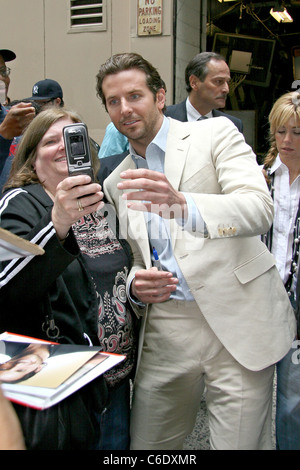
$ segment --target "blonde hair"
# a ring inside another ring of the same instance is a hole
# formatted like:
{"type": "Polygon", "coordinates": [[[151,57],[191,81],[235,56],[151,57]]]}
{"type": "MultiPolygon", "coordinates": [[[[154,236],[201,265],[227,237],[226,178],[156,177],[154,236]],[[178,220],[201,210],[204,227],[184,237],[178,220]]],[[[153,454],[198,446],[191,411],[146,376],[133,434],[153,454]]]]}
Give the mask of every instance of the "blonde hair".
{"type": "MultiPolygon", "coordinates": [[[[12,166],[8,180],[5,186],[5,189],[18,187],[34,183],[42,183],[38,178],[33,167],[36,156],[37,147],[43,136],[54,123],[59,120],[65,118],[69,118],[72,122],[77,123],[82,121],[79,115],[73,111],[58,107],[50,107],[39,113],[31,122],[24,133],[18,146],[16,154],[13,160],[12,166]]],[[[99,159],[96,151],[92,145],[90,145],[91,149],[93,168],[96,176],[100,166],[99,159]]]]}
{"type": "Polygon", "coordinates": [[[270,124],[269,137],[270,147],[268,152],[264,160],[264,168],[266,169],[271,167],[277,156],[278,150],[276,144],[275,134],[278,128],[285,125],[292,118],[296,119],[294,120],[300,119],[300,92],[296,91],[287,93],[281,96],[274,104],[269,115],[269,126],[270,124]]]}

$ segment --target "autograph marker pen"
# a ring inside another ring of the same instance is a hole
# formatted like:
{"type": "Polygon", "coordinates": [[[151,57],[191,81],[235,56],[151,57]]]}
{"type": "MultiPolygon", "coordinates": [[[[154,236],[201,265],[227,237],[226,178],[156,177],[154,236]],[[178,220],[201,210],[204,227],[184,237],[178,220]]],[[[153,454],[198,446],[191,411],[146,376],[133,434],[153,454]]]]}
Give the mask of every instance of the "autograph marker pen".
{"type": "Polygon", "coordinates": [[[157,267],[157,269],[161,271],[162,269],[162,268],[159,258],[158,254],[154,247],[153,248],[154,261],[153,266],[157,267]]]}

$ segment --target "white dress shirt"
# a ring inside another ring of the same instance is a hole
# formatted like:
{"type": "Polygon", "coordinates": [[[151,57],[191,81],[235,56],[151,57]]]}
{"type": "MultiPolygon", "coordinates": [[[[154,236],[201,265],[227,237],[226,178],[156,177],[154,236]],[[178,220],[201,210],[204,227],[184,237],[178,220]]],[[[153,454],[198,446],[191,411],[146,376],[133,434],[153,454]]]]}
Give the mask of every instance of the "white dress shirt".
{"type": "Polygon", "coordinates": [[[290,186],[289,179],[289,171],[286,165],[282,163],[278,155],[270,170],[271,175],[275,173],[274,184],[274,218],[273,225],[272,252],[276,260],[277,267],[284,284],[288,279],[290,270],[292,255],[292,250],[294,238],[294,225],[299,203],[300,191],[300,174],[290,186]]]}
{"type": "MultiPolygon", "coordinates": [[[[187,116],[188,122],[191,122],[196,121],[200,118],[203,117],[192,105],[190,102],[189,97],[188,97],[186,101],[187,116]]],[[[212,115],[212,111],[211,111],[204,116],[208,118],[214,117],[212,115]]]]}

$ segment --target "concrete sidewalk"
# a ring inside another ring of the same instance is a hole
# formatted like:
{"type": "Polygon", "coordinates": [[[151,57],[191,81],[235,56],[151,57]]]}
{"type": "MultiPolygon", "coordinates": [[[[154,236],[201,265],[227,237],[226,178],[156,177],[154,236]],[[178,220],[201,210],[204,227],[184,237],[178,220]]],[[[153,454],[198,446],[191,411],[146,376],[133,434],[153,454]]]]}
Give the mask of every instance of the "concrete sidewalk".
{"type": "Polygon", "coordinates": [[[186,438],[184,446],[184,450],[210,450],[208,421],[206,404],[205,402],[205,398],[203,395],[200,405],[195,426],[193,432],[186,438]]]}

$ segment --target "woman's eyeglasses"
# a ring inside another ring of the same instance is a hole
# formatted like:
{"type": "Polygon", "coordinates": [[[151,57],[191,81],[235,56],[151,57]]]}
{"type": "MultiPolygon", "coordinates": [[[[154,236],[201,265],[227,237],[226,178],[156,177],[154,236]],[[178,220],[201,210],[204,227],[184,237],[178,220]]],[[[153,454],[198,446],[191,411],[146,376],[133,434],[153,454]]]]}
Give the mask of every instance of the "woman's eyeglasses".
{"type": "Polygon", "coordinates": [[[10,68],[6,66],[2,66],[1,68],[0,66],[0,75],[4,78],[8,77],[10,74],[11,70],[10,68]]]}

